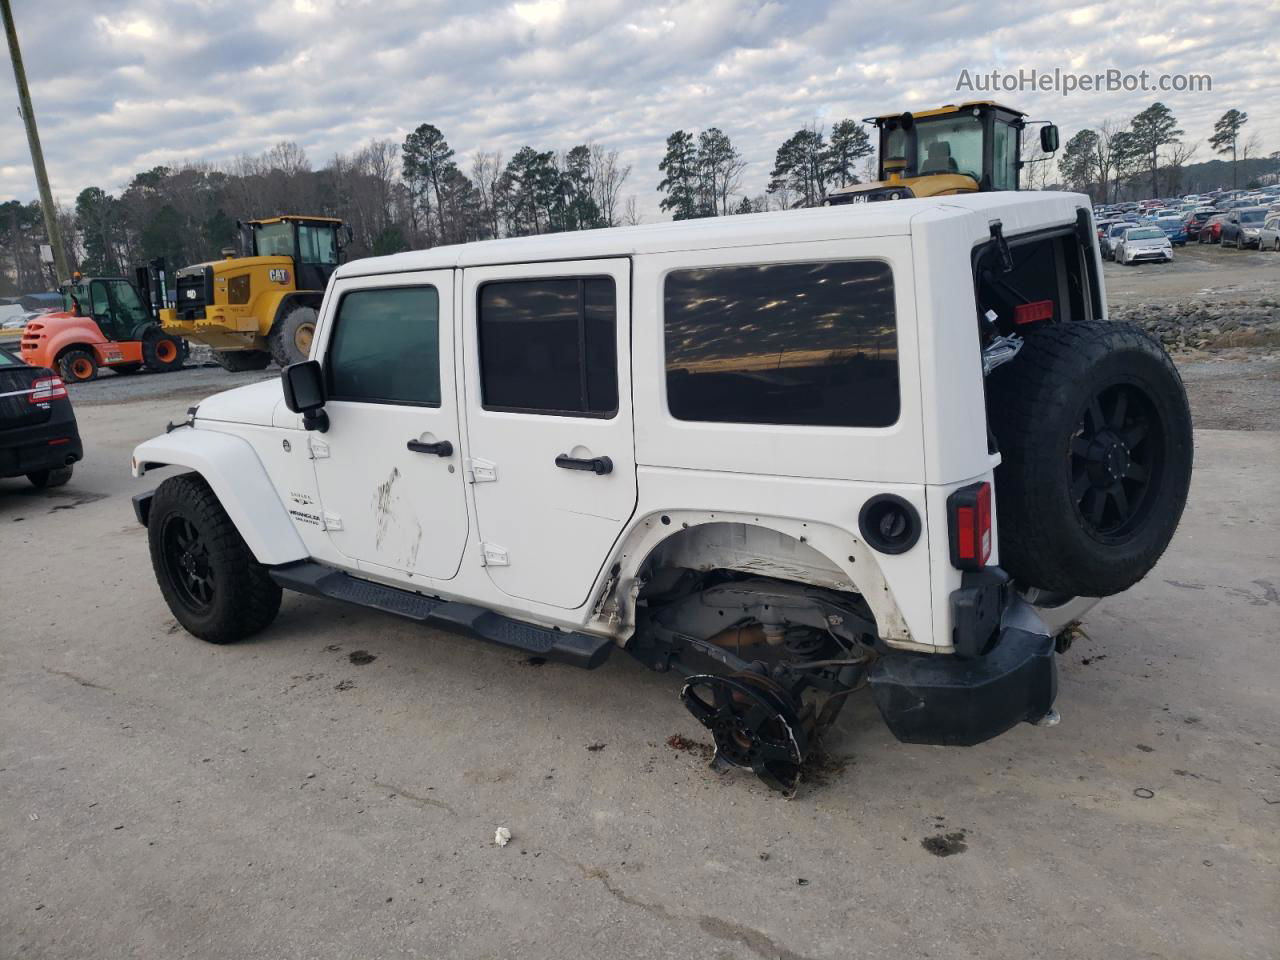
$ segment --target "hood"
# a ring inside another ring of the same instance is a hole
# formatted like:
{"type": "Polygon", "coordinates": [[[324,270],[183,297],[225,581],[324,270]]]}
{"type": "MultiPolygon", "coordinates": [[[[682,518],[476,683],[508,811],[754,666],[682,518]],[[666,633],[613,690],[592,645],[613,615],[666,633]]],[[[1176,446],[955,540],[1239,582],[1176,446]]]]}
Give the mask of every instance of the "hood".
{"type": "Polygon", "coordinates": [[[267,380],[231,389],[206,398],[198,404],[197,419],[265,426],[273,426],[276,408],[283,406],[283,395],[281,383],[277,377],[267,380]]]}
{"type": "Polygon", "coordinates": [[[1126,247],[1131,247],[1137,249],[1141,248],[1166,246],[1169,242],[1167,236],[1162,236],[1158,238],[1150,238],[1126,240],[1125,243],[1126,247]]]}

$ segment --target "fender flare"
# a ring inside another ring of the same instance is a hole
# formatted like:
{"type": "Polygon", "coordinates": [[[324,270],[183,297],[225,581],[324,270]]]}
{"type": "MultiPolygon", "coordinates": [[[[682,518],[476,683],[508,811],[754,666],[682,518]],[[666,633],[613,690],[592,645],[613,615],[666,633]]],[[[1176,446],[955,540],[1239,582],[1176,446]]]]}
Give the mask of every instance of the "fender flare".
{"type": "Polygon", "coordinates": [[[213,430],[191,428],[178,429],[144,442],[134,449],[132,469],[134,476],[140,478],[151,470],[166,466],[182,467],[199,474],[210,486],[258,562],[267,565],[277,565],[304,559],[310,556],[254,448],[243,438],[213,430]]]}

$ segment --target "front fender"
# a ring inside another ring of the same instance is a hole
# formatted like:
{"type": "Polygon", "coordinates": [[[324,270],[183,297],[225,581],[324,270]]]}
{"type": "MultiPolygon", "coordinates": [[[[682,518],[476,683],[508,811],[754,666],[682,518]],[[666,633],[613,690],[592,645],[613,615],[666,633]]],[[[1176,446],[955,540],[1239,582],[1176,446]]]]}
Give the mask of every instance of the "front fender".
{"type": "Polygon", "coordinates": [[[132,469],[134,477],[141,477],[151,470],[163,466],[177,466],[196,472],[209,484],[254,556],[263,565],[276,565],[306,559],[308,553],[256,452],[245,439],[210,429],[180,428],[144,442],[134,449],[132,469]]]}

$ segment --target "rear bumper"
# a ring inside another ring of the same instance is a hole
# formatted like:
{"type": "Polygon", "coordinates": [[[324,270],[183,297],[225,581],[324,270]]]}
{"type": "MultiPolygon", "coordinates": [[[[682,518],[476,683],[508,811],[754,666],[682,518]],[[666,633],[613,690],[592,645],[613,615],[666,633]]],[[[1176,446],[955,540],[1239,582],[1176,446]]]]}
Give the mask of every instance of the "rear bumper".
{"type": "Polygon", "coordinates": [[[994,738],[1022,721],[1035,722],[1051,711],[1057,690],[1054,642],[1027,606],[1017,600],[1006,612],[996,643],[984,655],[966,659],[950,655],[896,653],[882,657],[871,670],[869,681],[875,702],[892,733],[903,742],[944,745],[973,745],[994,738]]]}
{"type": "Polygon", "coordinates": [[[14,431],[12,436],[0,435],[0,477],[16,477],[43,470],[53,469],[72,464],[82,459],[83,449],[75,420],[52,422],[14,431]]]}

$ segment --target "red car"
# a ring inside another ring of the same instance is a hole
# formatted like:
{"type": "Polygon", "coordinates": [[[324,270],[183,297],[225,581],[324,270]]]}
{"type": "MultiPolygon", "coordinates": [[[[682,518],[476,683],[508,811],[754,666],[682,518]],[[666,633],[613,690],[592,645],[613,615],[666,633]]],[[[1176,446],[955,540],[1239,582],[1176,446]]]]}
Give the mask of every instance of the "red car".
{"type": "Polygon", "coordinates": [[[1189,239],[1193,238],[1197,238],[1204,224],[1214,215],[1213,211],[1207,210],[1198,210],[1187,214],[1184,219],[1184,232],[1189,239]]]}
{"type": "Polygon", "coordinates": [[[1214,214],[1202,224],[1199,233],[1198,242],[1215,244],[1220,242],[1222,226],[1227,214],[1214,214]]]}

